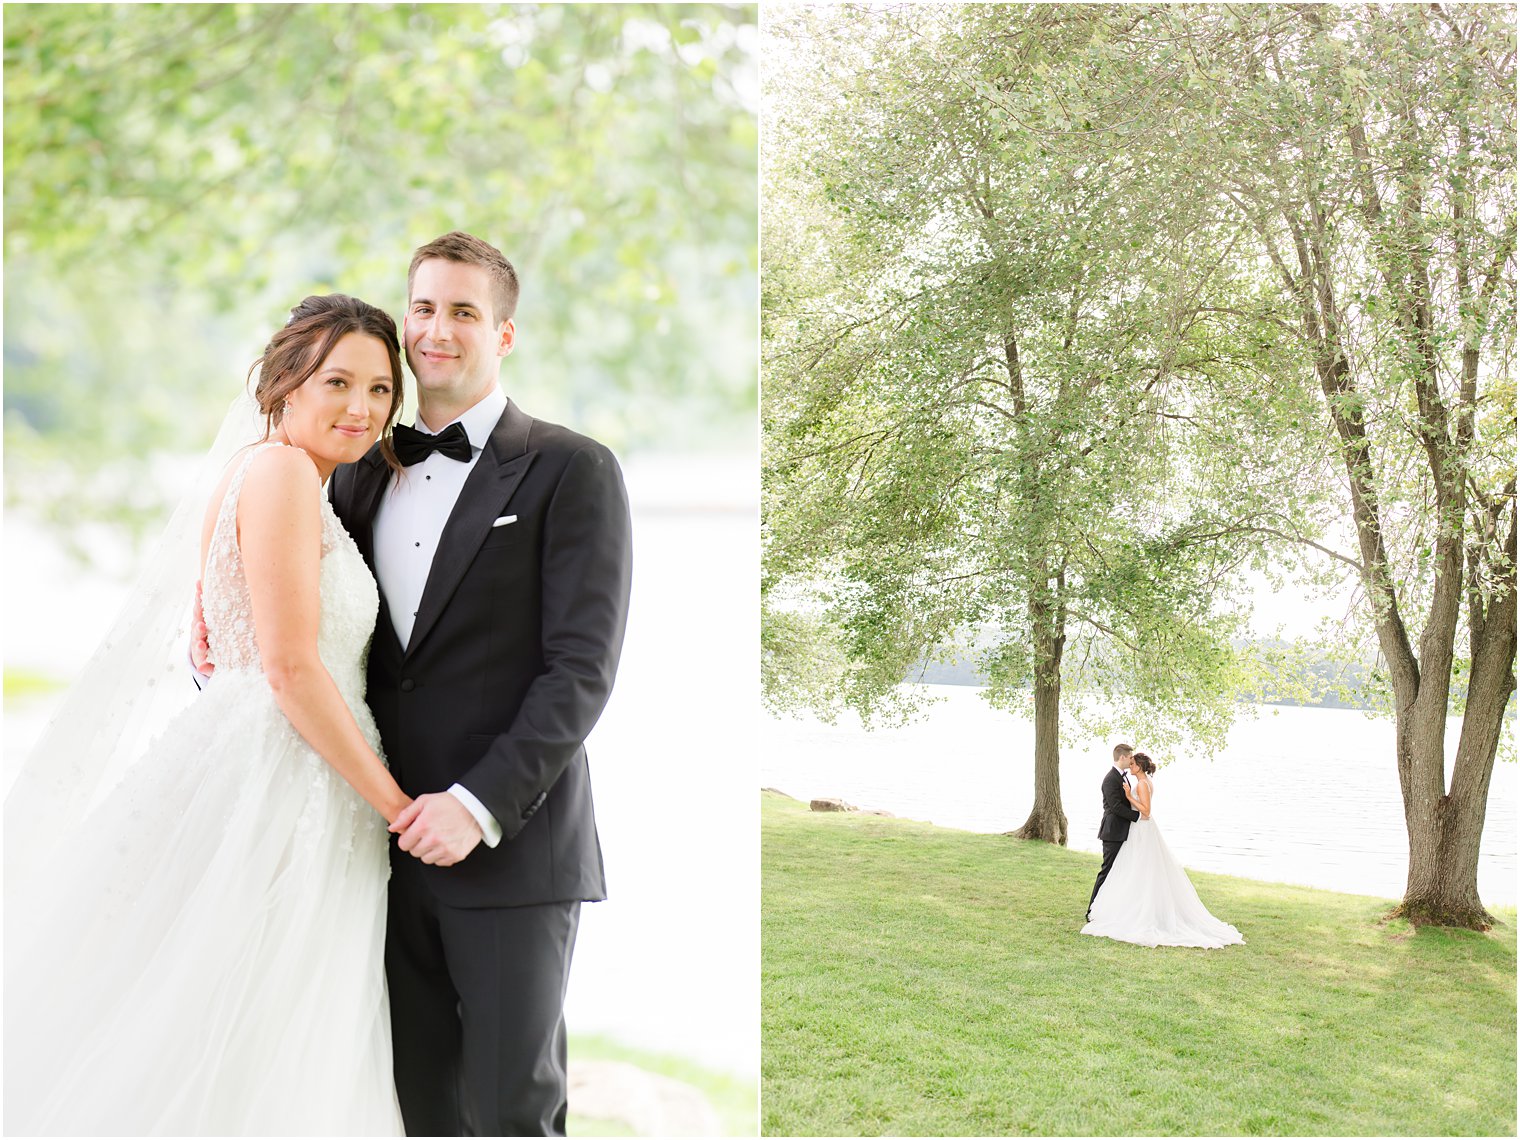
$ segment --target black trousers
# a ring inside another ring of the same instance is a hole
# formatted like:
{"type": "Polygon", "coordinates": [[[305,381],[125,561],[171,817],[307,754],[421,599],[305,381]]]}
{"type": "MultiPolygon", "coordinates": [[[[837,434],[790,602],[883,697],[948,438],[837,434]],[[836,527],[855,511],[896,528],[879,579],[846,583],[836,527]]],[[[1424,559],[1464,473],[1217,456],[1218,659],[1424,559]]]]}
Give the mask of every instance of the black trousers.
{"type": "Polygon", "coordinates": [[[1123,842],[1101,841],[1103,856],[1101,864],[1089,901],[1087,913],[1089,921],[1092,903],[1110,871],[1123,842]]]}
{"type": "Polygon", "coordinates": [[[579,901],[504,908],[460,909],[440,903],[422,880],[420,863],[407,856],[392,860],[385,955],[392,1024],[395,1082],[407,1136],[564,1136],[566,1123],[566,1040],[563,1004],[579,917],[579,901]]]}

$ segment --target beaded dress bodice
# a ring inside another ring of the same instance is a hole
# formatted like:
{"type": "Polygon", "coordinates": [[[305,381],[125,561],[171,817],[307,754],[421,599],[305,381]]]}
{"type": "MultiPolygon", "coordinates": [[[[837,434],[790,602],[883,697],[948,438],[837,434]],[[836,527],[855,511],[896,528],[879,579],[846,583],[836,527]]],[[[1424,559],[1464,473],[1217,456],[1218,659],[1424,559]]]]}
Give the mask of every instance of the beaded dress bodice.
{"type": "MultiPolygon", "coordinates": [[[[321,517],[319,656],[350,706],[363,699],[365,662],[380,602],[376,583],[357,548],[322,493],[320,501],[321,517]]],[[[209,545],[203,574],[202,597],[210,658],[218,673],[262,672],[245,569],[237,538],[237,506],[245,477],[256,456],[271,447],[286,445],[273,443],[250,449],[227,486],[209,545]]]]}

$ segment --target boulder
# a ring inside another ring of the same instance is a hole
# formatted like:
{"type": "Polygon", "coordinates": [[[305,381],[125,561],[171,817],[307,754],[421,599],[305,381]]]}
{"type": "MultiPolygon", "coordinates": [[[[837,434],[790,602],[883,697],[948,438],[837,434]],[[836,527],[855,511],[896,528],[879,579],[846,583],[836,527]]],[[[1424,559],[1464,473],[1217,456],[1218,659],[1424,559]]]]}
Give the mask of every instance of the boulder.
{"type": "Polygon", "coordinates": [[[854,806],[840,799],[834,798],[815,798],[810,801],[810,810],[817,812],[854,812],[860,810],[854,806]]]}

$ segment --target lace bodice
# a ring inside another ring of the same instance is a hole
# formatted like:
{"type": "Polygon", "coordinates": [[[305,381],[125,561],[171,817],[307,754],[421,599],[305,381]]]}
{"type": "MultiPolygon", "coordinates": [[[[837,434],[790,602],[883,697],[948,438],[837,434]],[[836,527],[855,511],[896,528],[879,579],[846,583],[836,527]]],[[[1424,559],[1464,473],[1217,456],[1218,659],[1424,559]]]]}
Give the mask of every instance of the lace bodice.
{"type": "MultiPolygon", "coordinates": [[[[318,648],[320,658],[350,705],[363,698],[365,662],[378,610],[378,588],[359,551],[335,515],[324,493],[320,501],[322,524],[320,574],[320,613],[318,648]]],[[[202,582],[202,601],[211,660],[219,675],[228,672],[262,672],[242,554],[237,542],[237,506],[245,476],[255,457],[279,442],[251,448],[241,459],[223,497],[207,553],[202,582]]]]}

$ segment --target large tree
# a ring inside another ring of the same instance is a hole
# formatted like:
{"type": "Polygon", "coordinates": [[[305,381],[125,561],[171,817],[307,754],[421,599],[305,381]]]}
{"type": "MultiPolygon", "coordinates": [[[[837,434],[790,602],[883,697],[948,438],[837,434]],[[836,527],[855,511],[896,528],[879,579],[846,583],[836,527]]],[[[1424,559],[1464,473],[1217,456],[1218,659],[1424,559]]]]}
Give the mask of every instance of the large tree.
{"type": "Polygon", "coordinates": [[[1160,16],[1171,40],[1188,47],[1193,117],[1217,143],[1208,172],[1270,264],[1282,326],[1297,337],[1314,366],[1308,376],[1334,435],[1354,549],[1334,554],[1359,575],[1396,726],[1395,759],[1411,851],[1401,914],[1414,921],[1484,928],[1491,922],[1477,893],[1477,864],[1490,778],[1515,682],[1516,623],[1515,336],[1515,41],[1513,9],[1497,5],[1430,5],[1356,9],[1317,5],[1169,11],[1160,16]],[[1454,709],[1464,715],[1455,757],[1448,763],[1445,726],[1454,709]]]}
{"type": "Polygon", "coordinates": [[[774,704],[847,702],[867,716],[905,698],[899,683],[915,662],[975,635],[993,701],[1033,704],[1035,799],[1020,836],[1066,842],[1058,779],[1062,699],[1104,697],[1132,724],[1185,726],[1208,741],[1220,740],[1251,672],[1231,642],[1243,630],[1235,568],[1258,548],[1267,528],[1237,524],[1269,517],[1296,531],[1302,521],[1277,490],[1293,469],[1277,419],[1303,415],[1291,391],[1261,407],[1237,399],[1257,387],[1270,346],[1260,338],[1229,339],[1214,319],[1231,287],[1218,273],[1234,242],[1210,197],[1176,185],[1176,159],[1153,140],[1155,118],[1106,128],[1155,96],[1150,68],[1111,48],[1115,17],[1106,11],[933,10],[793,14],[773,26],[791,65],[767,73],[770,132],[765,263],[766,680],[774,704]],[[795,664],[832,628],[840,672],[795,664]]]}

